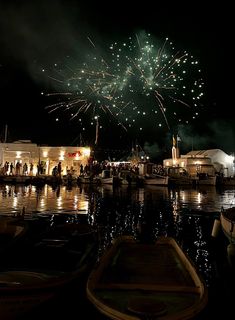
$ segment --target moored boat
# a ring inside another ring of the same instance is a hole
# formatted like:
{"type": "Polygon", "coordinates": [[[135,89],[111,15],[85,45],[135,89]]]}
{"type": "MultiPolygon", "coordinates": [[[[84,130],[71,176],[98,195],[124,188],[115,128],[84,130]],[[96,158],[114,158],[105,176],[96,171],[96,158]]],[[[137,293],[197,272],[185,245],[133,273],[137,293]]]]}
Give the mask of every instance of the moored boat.
{"type": "Polygon", "coordinates": [[[121,236],[114,241],[112,245],[103,255],[100,260],[98,265],[92,271],[88,279],[86,289],[88,298],[100,312],[112,319],[134,320],[149,319],[175,320],[190,319],[200,313],[207,304],[207,288],[190,260],[184,253],[180,247],[174,239],[170,237],[161,237],[154,243],[141,243],[129,236],[121,236]]]}
{"type": "Polygon", "coordinates": [[[78,183],[87,184],[96,184],[96,185],[100,183],[99,177],[98,179],[97,176],[91,175],[80,175],[78,178],[78,183]]]}
{"type": "Polygon", "coordinates": [[[124,171],[124,169],[119,172],[118,177],[119,180],[121,185],[136,186],[142,186],[143,184],[143,177],[141,176],[137,173],[131,170],[125,169],[124,171]]]}
{"type": "Polygon", "coordinates": [[[219,183],[217,184],[224,186],[235,186],[235,176],[231,176],[233,177],[221,177],[217,180],[219,180],[219,183]]]}
{"type": "Polygon", "coordinates": [[[223,232],[229,241],[230,243],[235,244],[235,207],[234,207],[223,210],[221,210],[220,219],[220,221],[223,232]]]}
{"type": "Polygon", "coordinates": [[[215,186],[216,184],[216,176],[214,175],[209,175],[205,173],[199,173],[198,175],[198,179],[197,184],[200,185],[208,185],[215,186]]]}
{"type": "Polygon", "coordinates": [[[155,185],[164,186],[168,186],[169,177],[166,175],[150,174],[152,175],[145,175],[144,178],[144,185],[155,185]]]}
{"type": "Polygon", "coordinates": [[[111,173],[114,173],[110,170],[104,169],[99,176],[100,183],[103,184],[113,184],[113,174],[111,173]]]}
{"type": "Polygon", "coordinates": [[[46,228],[45,232],[40,232],[39,236],[35,235],[31,235],[21,248],[17,248],[17,250],[11,250],[2,257],[0,276],[0,314],[2,319],[15,319],[28,313],[45,302],[56,297],[61,293],[67,290],[75,283],[79,286],[83,284],[85,289],[84,278],[89,272],[96,259],[97,249],[96,236],[96,232],[94,228],[87,224],[75,223],[63,223],[46,228]]]}

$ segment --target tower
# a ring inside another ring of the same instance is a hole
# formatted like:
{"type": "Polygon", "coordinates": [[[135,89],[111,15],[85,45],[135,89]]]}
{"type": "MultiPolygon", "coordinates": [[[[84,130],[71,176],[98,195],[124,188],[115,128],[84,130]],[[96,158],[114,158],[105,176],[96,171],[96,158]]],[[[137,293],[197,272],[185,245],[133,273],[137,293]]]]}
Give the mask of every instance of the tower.
{"type": "Polygon", "coordinates": [[[177,162],[177,154],[176,141],[174,136],[173,134],[172,143],[172,158],[173,166],[175,166],[177,162]]]}

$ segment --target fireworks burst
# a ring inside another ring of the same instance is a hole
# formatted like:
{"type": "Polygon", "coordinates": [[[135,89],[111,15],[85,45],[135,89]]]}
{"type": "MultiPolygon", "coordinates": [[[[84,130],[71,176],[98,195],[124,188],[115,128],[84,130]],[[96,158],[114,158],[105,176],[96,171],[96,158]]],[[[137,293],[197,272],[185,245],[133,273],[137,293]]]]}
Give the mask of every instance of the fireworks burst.
{"type": "Polygon", "coordinates": [[[60,70],[55,66],[57,76],[50,77],[60,86],[60,91],[48,95],[59,98],[56,102],[48,106],[49,112],[54,112],[60,110],[69,111],[71,119],[79,119],[84,131],[83,120],[87,118],[92,126],[98,123],[93,120],[99,118],[99,126],[107,125],[107,121],[115,120],[118,125],[125,129],[143,132],[165,126],[169,129],[179,123],[188,123],[188,116],[195,118],[198,114],[201,101],[203,85],[199,63],[193,56],[186,52],[177,51],[168,39],[157,47],[151,36],[143,33],[128,39],[128,41],[120,44],[116,42],[110,45],[108,50],[102,55],[98,54],[94,42],[88,38],[92,48],[87,61],[79,65],[79,67],[69,66],[60,70]]]}

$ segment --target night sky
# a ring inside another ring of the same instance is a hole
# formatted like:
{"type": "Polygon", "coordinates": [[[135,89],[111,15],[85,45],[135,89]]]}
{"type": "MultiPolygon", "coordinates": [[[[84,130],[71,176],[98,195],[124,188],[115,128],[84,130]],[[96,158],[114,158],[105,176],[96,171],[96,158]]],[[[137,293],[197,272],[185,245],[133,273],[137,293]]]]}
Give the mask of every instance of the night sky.
{"type": "MultiPolygon", "coordinates": [[[[3,142],[6,123],[8,127],[8,141],[26,139],[39,144],[58,145],[78,145],[81,141],[93,145],[95,138],[95,126],[91,129],[82,131],[77,117],[71,120],[65,110],[60,110],[58,122],[56,112],[49,113],[46,107],[53,102],[44,95],[55,90],[52,78],[60,78],[52,71],[55,64],[68,69],[81,64],[94,49],[93,43],[96,51],[105,55],[110,44],[116,42],[123,43],[131,36],[143,31],[158,39],[169,38],[179,50],[186,50],[199,60],[204,80],[203,99],[198,117],[187,124],[175,122],[170,118],[171,127],[153,128],[149,122],[150,130],[141,134],[132,130],[124,130],[104,115],[102,127],[99,132],[99,148],[118,149],[128,149],[136,142],[150,152],[161,153],[170,151],[172,133],[181,137],[180,146],[184,152],[192,149],[200,149],[218,148],[230,153],[235,152],[235,123],[231,104],[229,100],[226,72],[230,64],[229,57],[226,59],[228,33],[231,22],[227,15],[230,10],[210,5],[205,6],[199,2],[183,5],[182,2],[175,4],[147,1],[137,5],[128,5],[127,1],[103,2],[95,5],[91,2],[70,0],[64,1],[8,1],[4,4],[0,4],[0,79],[1,101],[0,136],[3,142]]],[[[90,122],[88,111],[85,120],[90,122]]]]}

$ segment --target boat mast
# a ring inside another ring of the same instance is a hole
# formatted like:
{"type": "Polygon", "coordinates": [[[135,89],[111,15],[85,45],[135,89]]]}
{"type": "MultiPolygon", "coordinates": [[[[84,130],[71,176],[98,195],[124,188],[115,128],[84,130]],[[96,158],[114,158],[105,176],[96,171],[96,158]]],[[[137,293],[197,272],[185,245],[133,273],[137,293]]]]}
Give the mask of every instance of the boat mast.
{"type": "Polygon", "coordinates": [[[95,145],[97,145],[98,141],[99,127],[99,125],[98,116],[95,116],[96,124],[96,134],[95,141],[95,145]]]}
{"type": "Polygon", "coordinates": [[[8,127],[6,123],[5,128],[5,132],[4,139],[4,143],[7,143],[7,135],[8,127]]]}

